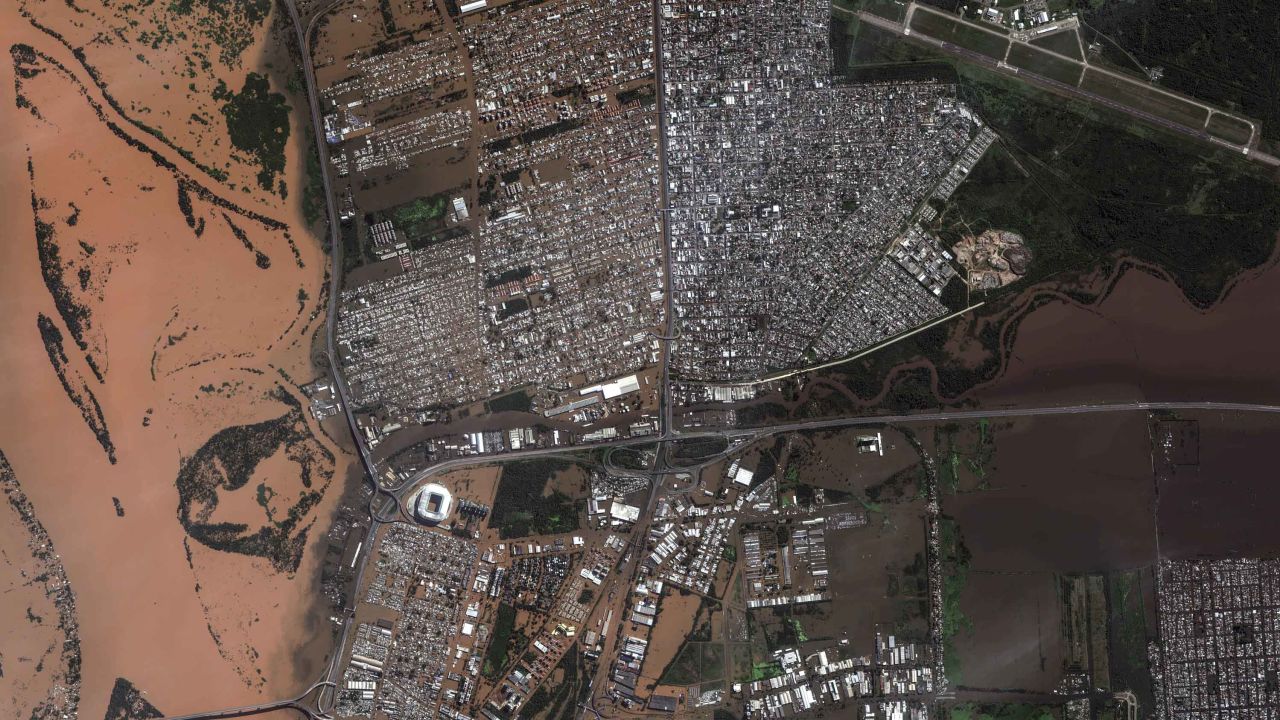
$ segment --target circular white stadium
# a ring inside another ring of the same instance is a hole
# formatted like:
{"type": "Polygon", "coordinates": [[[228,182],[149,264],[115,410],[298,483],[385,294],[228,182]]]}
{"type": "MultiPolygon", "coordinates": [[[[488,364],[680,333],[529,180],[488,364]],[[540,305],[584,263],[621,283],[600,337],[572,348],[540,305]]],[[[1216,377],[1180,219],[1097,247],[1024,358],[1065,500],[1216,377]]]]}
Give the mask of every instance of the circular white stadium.
{"type": "Polygon", "coordinates": [[[439,523],[447,518],[451,509],[452,500],[450,492],[439,484],[431,483],[422,487],[416,494],[413,501],[413,512],[420,521],[433,524],[439,523]]]}

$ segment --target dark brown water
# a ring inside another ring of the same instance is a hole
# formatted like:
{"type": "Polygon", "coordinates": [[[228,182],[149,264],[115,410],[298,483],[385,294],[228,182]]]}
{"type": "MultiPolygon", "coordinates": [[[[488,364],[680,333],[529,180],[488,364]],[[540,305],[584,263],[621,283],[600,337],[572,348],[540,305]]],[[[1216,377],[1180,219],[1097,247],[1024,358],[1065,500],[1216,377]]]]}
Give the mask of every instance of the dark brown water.
{"type": "Polygon", "coordinates": [[[1280,402],[1280,340],[1271,329],[1280,324],[1280,268],[1273,266],[1241,279],[1220,303],[1206,311],[1189,304],[1174,284],[1140,271],[1130,271],[1120,279],[1111,294],[1092,308],[1057,302],[1033,311],[1020,325],[1005,374],[972,394],[983,405],[996,406],[1134,400],[1203,400],[1253,402],[1280,402]]]}

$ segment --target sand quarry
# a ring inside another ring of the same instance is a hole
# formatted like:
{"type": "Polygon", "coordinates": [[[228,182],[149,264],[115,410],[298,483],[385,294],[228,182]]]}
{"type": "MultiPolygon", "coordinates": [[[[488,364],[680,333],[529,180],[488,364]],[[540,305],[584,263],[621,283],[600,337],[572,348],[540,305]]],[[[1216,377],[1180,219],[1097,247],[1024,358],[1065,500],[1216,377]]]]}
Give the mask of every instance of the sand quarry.
{"type": "Polygon", "coordinates": [[[15,504],[0,519],[0,587],[13,589],[0,597],[0,693],[24,718],[40,707],[89,718],[103,717],[120,677],[164,713],[177,714],[290,696],[318,677],[330,643],[328,611],[315,599],[324,528],[336,502],[349,458],[312,421],[299,386],[318,376],[310,364],[311,340],[323,324],[327,258],[300,211],[308,135],[294,112],[282,170],[264,177],[259,159],[232,147],[221,109],[222,86],[238,91],[250,71],[268,76],[273,91],[286,93],[288,58],[282,50],[271,3],[161,3],[128,12],[94,0],[37,3],[10,0],[0,5],[0,36],[8,55],[0,65],[0,115],[7,130],[0,148],[0,400],[0,449],[13,471],[4,491],[20,493],[39,525],[34,531],[15,504]],[[57,606],[47,587],[64,573],[73,595],[69,614],[57,606]]]}

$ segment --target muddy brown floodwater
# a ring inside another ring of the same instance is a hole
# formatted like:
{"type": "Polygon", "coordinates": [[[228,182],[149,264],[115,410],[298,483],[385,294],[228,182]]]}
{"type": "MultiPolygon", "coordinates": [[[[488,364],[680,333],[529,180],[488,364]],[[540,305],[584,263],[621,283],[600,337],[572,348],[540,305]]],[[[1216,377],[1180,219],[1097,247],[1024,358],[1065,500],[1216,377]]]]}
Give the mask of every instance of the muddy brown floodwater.
{"type": "Polygon", "coordinates": [[[1274,509],[1280,501],[1280,486],[1271,474],[1275,461],[1276,438],[1280,435],[1280,416],[1248,413],[1186,413],[1182,417],[1197,421],[1199,431],[1198,454],[1194,464],[1178,465],[1159,477],[1159,537],[1161,557],[1173,560],[1231,557],[1274,557],[1280,554],[1280,534],[1276,530],[1274,509]]]}
{"type": "Polygon", "coordinates": [[[1061,590],[1059,576],[1053,573],[977,573],[970,574],[959,609],[972,624],[973,632],[960,631],[955,642],[961,668],[959,678],[967,688],[1014,688],[1050,693],[1061,680],[1063,661],[1061,590]]]}
{"type": "Polygon", "coordinates": [[[969,394],[984,407],[1019,406],[1135,400],[1200,400],[1274,403],[1280,401],[1280,339],[1264,331],[1280,323],[1280,264],[1274,262],[1240,277],[1219,302],[1205,311],[1190,304],[1174,283],[1140,270],[1130,270],[1119,278],[1111,292],[1093,306],[1056,301],[1032,311],[1019,323],[1016,340],[1003,375],[969,394]]]}
{"type": "Polygon", "coordinates": [[[997,432],[988,489],[943,496],[942,512],[955,518],[972,555],[971,570],[978,572],[1087,572],[1144,567],[1156,561],[1155,503],[1146,414],[1138,412],[1084,416],[1058,416],[1019,420],[997,432]]]}
{"type": "MultiPolygon", "coordinates": [[[[244,48],[219,48],[200,33],[202,4],[181,18],[165,3],[122,19],[110,2],[0,4],[0,39],[8,54],[0,64],[0,118],[7,130],[0,147],[0,282],[0,447],[57,553],[74,596],[80,693],[69,714],[102,718],[121,677],[164,713],[179,714],[291,696],[313,682],[330,647],[330,625],[316,589],[326,522],[340,493],[348,457],[311,421],[299,385],[317,377],[309,361],[310,340],[323,321],[327,258],[302,220],[297,199],[305,183],[299,142],[306,139],[295,117],[281,179],[294,193],[258,188],[256,160],[232,148],[212,88],[218,79],[238,90],[247,72],[280,62],[268,17],[251,23],[244,48]],[[128,29],[109,42],[94,39],[116,25],[128,29]]],[[[51,690],[34,682],[26,687],[0,686],[20,708],[47,702],[51,690]]],[[[33,656],[38,631],[57,619],[35,602],[31,612],[44,620],[23,631],[23,656],[33,656]]],[[[7,525],[0,533],[6,552],[20,547],[20,531],[7,525]]],[[[0,608],[7,618],[21,617],[23,600],[14,595],[0,608]]],[[[18,670],[18,658],[4,657],[5,677],[18,670]]]]}

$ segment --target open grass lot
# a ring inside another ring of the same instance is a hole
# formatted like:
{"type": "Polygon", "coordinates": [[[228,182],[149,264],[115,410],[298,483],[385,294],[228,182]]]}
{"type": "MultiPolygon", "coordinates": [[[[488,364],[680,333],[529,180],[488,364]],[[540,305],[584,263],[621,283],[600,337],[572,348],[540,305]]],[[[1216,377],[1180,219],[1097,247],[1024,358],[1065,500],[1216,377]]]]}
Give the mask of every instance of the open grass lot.
{"type": "Polygon", "coordinates": [[[905,3],[898,0],[833,0],[833,8],[851,12],[865,11],[895,22],[901,23],[904,18],[906,7],[905,3]]]}
{"type": "Polygon", "coordinates": [[[1074,87],[1079,81],[1085,65],[1064,59],[1022,43],[1014,43],[1010,50],[1007,61],[1011,65],[1027,71],[1074,87]]]}
{"type": "Polygon", "coordinates": [[[1030,44],[1079,60],[1083,59],[1078,33],[1075,29],[1056,32],[1033,40],[1030,44]]]}
{"type": "Polygon", "coordinates": [[[998,60],[1003,59],[1010,43],[1008,39],[958,19],[922,8],[916,10],[912,16],[910,24],[911,30],[936,39],[953,44],[998,60]]]}
{"type": "Polygon", "coordinates": [[[1212,135],[1220,139],[1240,145],[1245,145],[1250,141],[1252,134],[1249,124],[1235,117],[1214,111],[1211,115],[1206,130],[1212,135]]]}
{"type": "Polygon", "coordinates": [[[1147,112],[1166,120],[1194,129],[1203,128],[1208,117],[1208,111],[1204,108],[1140,83],[1126,80],[1090,69],[1086,72],[1080,87],[1085,90],[1135,109],[1147,112]]]}
{"type": "Polygon", "coordinates": [[[904,41],[900,35],[843,13],[835,13],[832,17],[832,45],[834,72],[851,82],[874,82],[886,80],[924,80],[955,81],[956,72],[948,63],[917,62],[920,51],[918,43],[904,41]]]}

